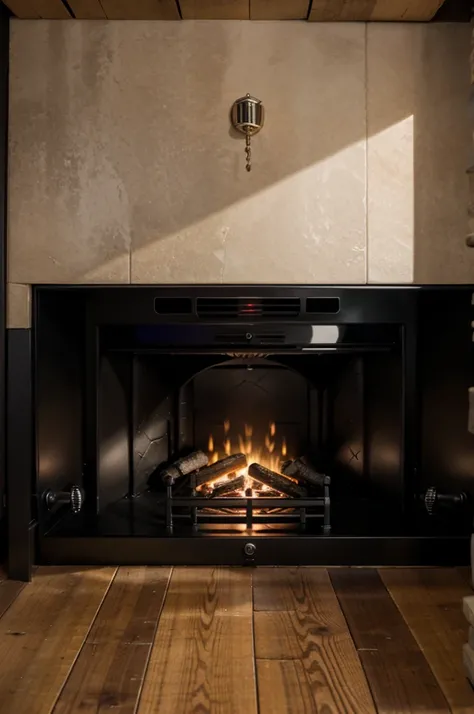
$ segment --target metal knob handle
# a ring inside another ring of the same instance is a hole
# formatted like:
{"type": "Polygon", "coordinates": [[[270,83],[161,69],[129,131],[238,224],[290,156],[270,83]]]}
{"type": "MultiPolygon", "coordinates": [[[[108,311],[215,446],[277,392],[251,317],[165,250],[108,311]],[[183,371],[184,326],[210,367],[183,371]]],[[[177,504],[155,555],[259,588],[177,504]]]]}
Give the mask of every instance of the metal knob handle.
{"type": "Polygon", "coordinates": [[[72,485],[68,491],[54,491],[50,489],[47,490],[44,495],[44,499],[47,507],[50,511],[59,506],[64,505],[69,505],[72,512],[76,514],[80,512],[82,509],[84,501],[84,494],[82,489],[76,485],[72,485]]]}

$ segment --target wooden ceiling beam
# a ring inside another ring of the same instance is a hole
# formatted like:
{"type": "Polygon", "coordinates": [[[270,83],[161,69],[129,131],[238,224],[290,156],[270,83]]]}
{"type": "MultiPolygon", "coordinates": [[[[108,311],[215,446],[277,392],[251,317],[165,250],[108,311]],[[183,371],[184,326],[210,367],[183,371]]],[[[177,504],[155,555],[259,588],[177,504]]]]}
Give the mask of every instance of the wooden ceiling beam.
{"type": "Polygon", "coordinates": [[[250,0],[250,19],[255,20],[301,20],[307,18],[309,10],[310,0],[250,0]]]}
{"type": "Polygon", "coordinates": [[[106,17],[105,13],[99,0],[68,0],[68,3],[77,19],[102,19],[106,17]]]}
{"type": "Polygon", "coordinates": [[[178,7],[175,0],[101,0],[101,4],[107,19],[153,20],[179,20],[180,18],[178,7]]]}
{"type": "Polygon", "coordinates": [[[4,0],[4,4],[8,7],[15,16],[22,19],[71,19],[70,14],[61,0],[4,0]]]}
{"type": "Polygon", "coordinates": [[[379,21],[428,21],[432,19],[443,3],[443,0],[313,0],[309,17],[310,21],[322,22],[379,21]]]}
{"type": "Polygon", "coordinates": [[[181,15],[184,20],[197,19],[212,19],[229,20],[233,19],[242,20],[246,20],[250,19],[250,4],[249,0],[180,0],[181,15]]]}

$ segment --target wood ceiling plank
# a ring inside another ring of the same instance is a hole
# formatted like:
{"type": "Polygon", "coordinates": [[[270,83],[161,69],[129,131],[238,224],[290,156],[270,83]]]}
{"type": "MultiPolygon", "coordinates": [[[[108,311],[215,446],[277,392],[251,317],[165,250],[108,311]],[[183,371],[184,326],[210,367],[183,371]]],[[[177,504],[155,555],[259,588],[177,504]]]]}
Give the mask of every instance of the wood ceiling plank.
{"type": "Polygon", "coordinates": [[[427,21],[432,19],[445,0],[313,0],[311,11],[308,20],[313,21],[397,21],[427,21]]]}
{"type": "Polygon", "coordinates": [[[252,607],[252,592],[251,573],[250,569],[193,567],[174,569],[158,626],[137,714],[196,714],[200,712],[231,712],[235,714],[257,714],[256,687],[253,652],[252,607]]]}
{"type": "Polygon", "coordinates": [[[107,19],[154,20],[179,20],[180,18],[178,7],[175,0],[100,0],[107,19]]]}
{"type": "Polygon", "coordinates": [[[366,679],[348,628],[326,570],[319,568],[260,568],[253,572],[254,592],[254,621],[255,653],[257,661],[259,701],[261,714],[271,714],[272,710],[262,693],[268,690],[268,679],[271,675],[282,680],[275,688],[274,695],[280,698],[280,708],[273,711],[280,713],[292,711],[282,705],[291,698],[292,693],[306,703],[309,689],[311,705],[295,707],[294,711],[312,713],[321,712],[361,714],[375,714],[375,709],[366,679]],[[267,665],[267,660],[287,662],[286,666],[267,665]],[[282,701],[278,692],[278,687],[288,690],[282,701]],[[296,666],[291,667],[289,662],[295,662],[296,666]]]}
{"type": "Polygon", "coordinates": [[[229,20],[233,19],[242,20],[250,19],[249,0],[180,0],[182,18],[186,20],[195,19],[214,19],[229,20]]]}
{"type": "Polygon", "coordinates": [[[39,15],[35,8],[32,0],[3,0],[5,5],[9,8],[15,17],[22,19],[39,19],[39,15]]]}
{"type": "Polygon", "coordinates": [[[363,665],[379,714],[430,712],[438,714],[450,714],[450,709],[441,689],[429,665],[401,614],[375,569],[342,568],[330,570],[330,576],[363,665]]]}
{"type": "Polygon", "coordinates": [[[71,19],[70,14],[61,0],[5,0],[4,4],[7,5],[12,12],[17,18],[26,19],[71,19]]]}
{"type": "Polygon", "coordinates": [[[250,19],[255,20],[297,20],[306,19],[309,9],[309,0],[250,0],[250,19]]]}
{"type": "Polygon", "coordinates": [[[102,19],[106,17],[105,13],[102,7],[100,0],[68,0],[68,3],[77,19],[102,19]]]}

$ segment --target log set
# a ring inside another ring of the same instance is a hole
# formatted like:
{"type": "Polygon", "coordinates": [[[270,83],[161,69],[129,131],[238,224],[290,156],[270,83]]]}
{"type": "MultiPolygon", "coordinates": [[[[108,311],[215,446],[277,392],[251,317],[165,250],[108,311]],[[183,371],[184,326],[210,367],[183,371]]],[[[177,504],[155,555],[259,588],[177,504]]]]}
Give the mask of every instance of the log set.
{"type": "Polygon", "coordinates": [[[243,490],[245,487],[245,476],[234,476],[228,480],[218,484],[213,489],[209,494],[209,498],[219,498],[238,490],[243,490]]]}
{"type": "Polygon", "coordinates": [[[282,466],[282,473],[289,477],[297,479],[300,484],[303,483],[318,487],[322,487],[326,485],[330,485],[331,481],[330,477],[316,471],[307,464],[301,456],[293,461],[284,462],[282,466]]]}
{"type": "Polygon", "coordinates": [[[195,473],[191,474],[191,480],[194,480],[194,486],[197,487],[207,484],[211,485],[217,481],[230,474],[247,467],[247,458],[245,454],[241,453],[236,453],[201,469],[195,473]]]}
{"type": "Polygon", "coordinates": [[[266,468],[257,463],[254,463],[249,466],[248,471],[249,476],[262,485],[266,485],[272,489],[293,498],[299,498],[307,495],[306,490],[285,476],[266,468]]]}
{"type": "Polygon", "coordinates": [[[186,456],[182,457],[165,469],[162,473],[163,482],[167,485],[174,485],[177,480],[207,465],[209,460],[207,455],[201,451],[196,451],[186,456]]]}

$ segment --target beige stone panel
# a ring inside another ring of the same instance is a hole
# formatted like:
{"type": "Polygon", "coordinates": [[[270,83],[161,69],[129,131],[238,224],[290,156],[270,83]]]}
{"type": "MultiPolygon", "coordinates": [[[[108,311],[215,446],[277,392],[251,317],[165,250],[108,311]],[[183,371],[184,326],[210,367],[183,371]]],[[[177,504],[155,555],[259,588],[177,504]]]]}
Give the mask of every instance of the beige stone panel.
{"type": "Polygon", "coordinates": [[[469,125],[467,107],[469,92],[469,26],[465,24],[371,24],[367,26],[368,142],[368,282],[471,283],[474,275],[474,252],[466,248],[468,183],[465,173],[469,154],[469,125]]]}
{"type": "Polygon", "coordinates": [[[130,69],[121,86],[124,103],[122,121],[129,129],[130,156],[123,158],[129,199],[134,208],[132,267],[132,282],[265,283],[364,283],[366,226],[365,187],[365,114],[364,27],[356,25],[308,25],[296,23],[213,23],[168,27],[160,42],[168,47],[169,64],[166,78],[156,73],[160,45],[154,32],[135,28],[134,53],[122,59],[130,69]],[[245,169],[244,139],[229,128],[229,110],[233,101],[248,91],[264,101],[266,112],[265,128],[252,141],[253,170],[248,174],[245,169]],[[139,74],[140,82],[131,81],[139,74]]]}
{"type": "Polygon", "coordinates": [[[31,325],[31,286],[11,283],[7,283],[7,321],[6,319],[7,328],[29,328],[31,325]]]}
{"type": "Polygon", "coordinates": [[[10,149],[9,278],[15,282],[128,282],[129,250],[132,245],[131,276],[135,283],[289,282],[364,283],[366,230],[365,141],[365,27],[356,24],[312,25],[301,23],[202,22],[168,23],[77,21],[73,23],[14,23],[12,36],[11,145],[10,149]],[[244,138],[230,129],[229,110],[234,100],[249,91],[266,104],[265,129],[252,141],[253,171],[245,172],[244,138]]]}
{"type": "Polygon", "coordinates": [[[112,46],[119,62],[113,27],[106,28],[106,22],[16,21],[11,24],[11,54],[8,233],[8,279],[16,283],[129,283],[131,232],[130,215],[131,211],[123,178],[118,170],[116,156],[127,137],[116,131],[116,113],[120,114],[117,89],[110,71],[112,46]]]}

